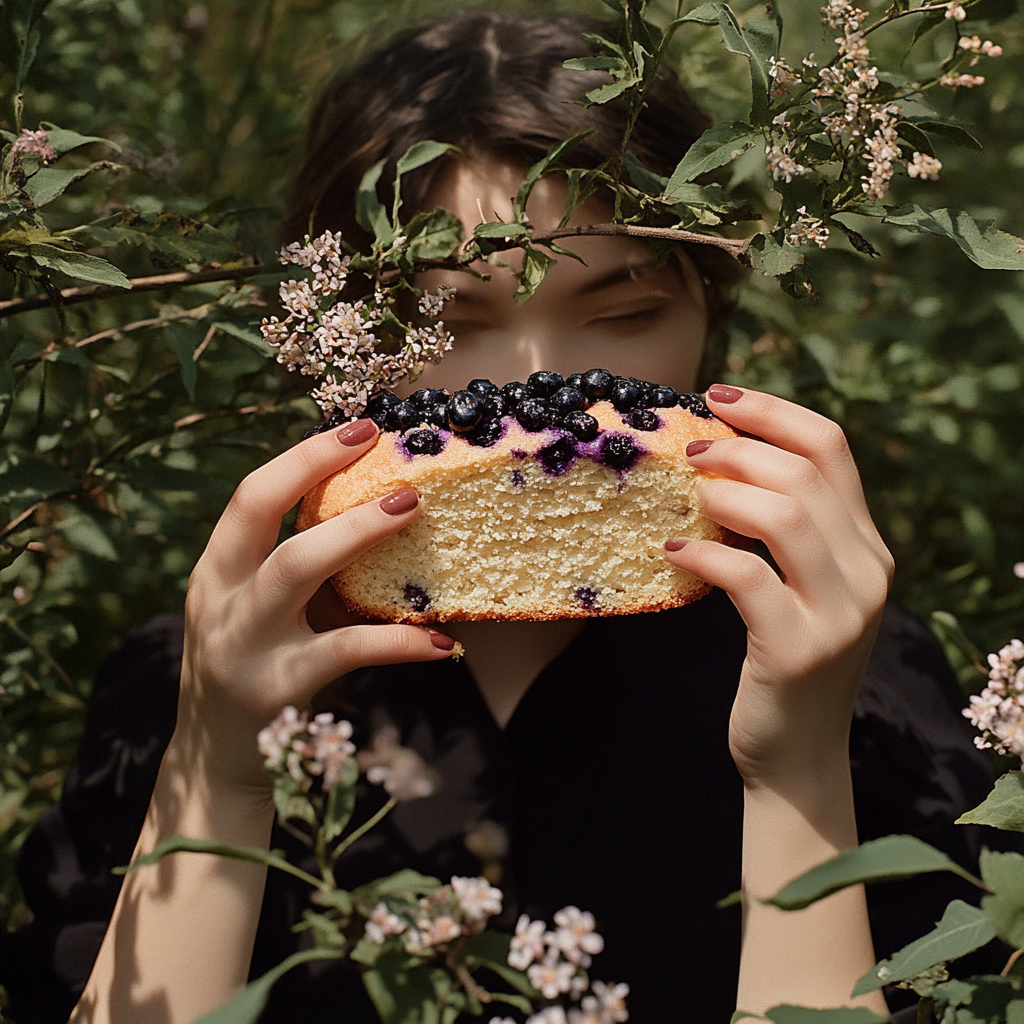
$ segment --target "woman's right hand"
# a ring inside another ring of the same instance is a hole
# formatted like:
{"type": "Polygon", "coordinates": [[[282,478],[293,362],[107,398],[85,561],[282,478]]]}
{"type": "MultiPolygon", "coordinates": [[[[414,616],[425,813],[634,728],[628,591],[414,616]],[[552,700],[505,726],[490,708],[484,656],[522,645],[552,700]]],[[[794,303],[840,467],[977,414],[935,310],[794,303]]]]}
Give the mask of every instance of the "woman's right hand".
{"type": "Polygon", "coordinates": [[[325,684],[355,669],[374,665],[442,659],[451,655],[451,638],[427,629],[404,625],[352,625],[317,633],[307,624],[306,607],[323,582],[380,540],[399,531],[419,514],[418,496],[410,487],[353,508],[277,545],[283,515],[316,483],[355,461],[373,447],[379,433],[372,421],[365,419],[309,438],[246,477],[233,495],[191,577],[186,604],[185,645],[176,731],[172,743],[190,771],[200,771],[217,790],[269,792],[271,782],[263,771],[255,736],[287,703],[303,708],[325,684]]]}

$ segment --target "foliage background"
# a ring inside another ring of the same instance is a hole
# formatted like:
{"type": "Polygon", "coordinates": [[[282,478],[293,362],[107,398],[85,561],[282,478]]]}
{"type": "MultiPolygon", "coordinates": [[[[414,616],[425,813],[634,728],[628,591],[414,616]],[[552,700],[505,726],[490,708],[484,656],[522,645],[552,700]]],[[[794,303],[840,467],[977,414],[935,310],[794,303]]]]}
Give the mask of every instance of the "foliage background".
{"type": "MultiPolygon", "coordinates": [[[[7,535],[9,562],[0,577],[0,913],[12,928],[25,918],[13,869],[16,852],[31,824],[57,797],[80,730],[94,670],[109,645],[129,628],[160,612],[181,609],[189,572],[232,488],[245,473],[299,439],[317,412],[296,383],[277,371],[254,327],[274,302],[274,275],[245,286],[219,283],[69,306],[64,328],[53,309],[24,314],[0,325],[0,405],[13,404],[0,455],[0,529],[34,506],[36,511],[7,535]]],[[[894,595],[923,616],[948,611],[981,652],[996,649],[1019,632],[1024,590],[1011,571],[1021,558],[1024,288],[1021,275],[981,270],[941,238],[867,225],[863,229],[884,255],[872,261],[840,242],[808,258],[823,298],[819,305],[797,304],[764,277],[745,283],[734,320],[726,378],[795,399],[838,419],[848,431],[877,521],[899,564],[894,595]]],[[[120,144],[119,155],[98,143],[64,158],[61,166],[113,158],[122,169],[86,177],[45,210],[51,227],[68,228],[129,208],[151,215],[170,210],[216,227],[242,253],[273,265],[277,219],[302,150],[302,125],[320,87],[338,68],[358,61],[383,34],[413,20],[495,4],[400,0],[49,0],[37,57],[25,85],[25,126],[47,121],[120,144]]],[[[988,84],[942,97],[950,112],[984,141],[985,154],[939,145],[944,170],[938,183],[896,178],[890,200],[964,209],[1018,234],[1024,226],[1024,87],[1021,82],[1024,30],[1012,0],[986,0],[984,10],[1006,20],[988,33],[1006,52],[980,69],[988,84]]],[[[750,98],[743,59],[725,52],[715,31],[689,26],[679,35],[677,65],[697,98],[720,119],[742,116],[750,98]]],[[[814,0],[786,0],[786,54],[793,64],[809,51],[830,52],[814,0]]],[[[14,28],[29,0],[10,0],[0,8],[0,128],[13,129],[14,28]]],[[[152,249],[124,244],[101,251],[131,277],[180,269],[173,243],[152,249]]],[[[755,150],[733,168],[733,187],[762,195],[768,186],[755,150]]],[[[910,38],[896,27],[873,37],[873,53],[898,68],[910,38]]],[[[603,14],[598,0],[512,4],[523,12],[603,14]]],[[[953,25],[936,28],[914,60],[939,62],[953,25]]],[[[982,685],[961,643],[948,646],[966,689],[982,685]]],[[[0,269],[0,300],[12,297],[13,280],[0,269]]]]}

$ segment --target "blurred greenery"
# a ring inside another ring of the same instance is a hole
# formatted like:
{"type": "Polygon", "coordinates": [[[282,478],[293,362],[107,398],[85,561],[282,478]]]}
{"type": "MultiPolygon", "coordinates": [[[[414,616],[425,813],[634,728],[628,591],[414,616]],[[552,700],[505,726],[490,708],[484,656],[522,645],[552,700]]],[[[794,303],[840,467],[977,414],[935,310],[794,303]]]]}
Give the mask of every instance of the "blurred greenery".
{"type": "MultiPolygon", "coordinates": [[[[50,229],[69,229],[105,216],[115,226],[80,236],[132,278],[218,261],[229,267],[257,261],[270,268],[265,277],[124,295],[72,306],[24,313],[5,322],[0,337],[0,420],[9,411],[0,463],[0,528],[9,523],[0,556],[0,913],[11,927],[25,919],[13,870],[17,849],[34,821],[56,798],[79,734],[95,667],[115,638],[157,612],[181,609],[188,575],[229,493],[245,473],[299,439],[318,413],[298,384],[277,370],[255,327],[274,307],[276,223],[302,150],[303,123],[319,89],[339,67],[357,61],[386,33],[405,23],[459,10],[496,5],[395,0],[49,0],[10,0],[0,8],[0,128],[15,131],[12,102],[25,12],[43,10],[36,58],[24,82],[24,126],[49,122],[115,143],[120,151],[96,142],[64,156],[59,166],[86,167],[90,158],[120,165],[81,179],[45,208],[50,229]]],[[[1024,591],[1011,566],[1024,556],[1021,450],[1024,296],[1021,274],[979,270],[949,241],[865,222],[861,229],[883,254],[872,261],[835,237],[831,249],[808,258],[823,301],[798,305],[766,278],[752,277],[742,288],[733,324],[727,378],[795,399],[840,420],[849,434],[874,515],[899,564],[894,595],[922,615],[949,613],[939,624],[967,689],[982,685],[965,649],[994,650],[1019,633],[1024,591]]],[[[985,87],[945,94],[946,111],[983,140],[984,154],[937,144],[944,170],[938,183],[897,178],[889,200],[959,208],[1019,233],[1024,222],[1024,93],[1020,78],[1024,31],[1018,17],[989,31],[1006,55],[984,63],[985,87]]],[[[749,103],[749,79],[741,58],[724,51],[716,31],[690,26],[677,38],[677,64],[696,97],[720,118],[741,117],[749,103]]],[[[787,0],[786,52],[793,64],[810,50],[829,50],[814,1],[787,0]]],[[[762,154],[755,149],[732,167],[732,187],[751,194],[767,193],[762,154]]],[[[888,68],[900,67],[909,39],[900,26],[872,36],[873,50],[888,68]]],[[[501,4],[502,10],[603,14],[599,1],[545,2],[501,4]]],[[[0,268],[0,302],[17,294],[14,276],[0,268]]],[[[982,8],[1001,18],[1014,10],[1011,2],[984,0],[982,8]]],[[[922,63],[945,55],[926,38],[922,63]]]]}

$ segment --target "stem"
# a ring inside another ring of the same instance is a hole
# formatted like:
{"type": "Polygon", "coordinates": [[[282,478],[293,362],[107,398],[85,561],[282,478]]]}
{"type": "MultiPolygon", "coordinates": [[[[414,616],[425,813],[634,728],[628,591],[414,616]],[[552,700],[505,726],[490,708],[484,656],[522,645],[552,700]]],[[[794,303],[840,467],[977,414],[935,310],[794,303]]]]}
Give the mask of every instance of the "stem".
{"type": "Polygon", "coordinates": [[[377,824],[397,805],[397,800],[392,796],[383,807],[361,826],[344,839],[334,850],[331,856],[332,863],[337,860],[341,853],[377,824]]]}
{"type": "MultiPolygon", "coordinates": [[[[231,269],[217,269],[194,272],[178,272],[161,275],[130,279],[132,293],[227,280],[240,280],[246,278],[285,273],[285,269],[259,265],[239,267],[231,269]]],[[[93,285],[63,289],[57,294],[60,303],[65,306],[112,297],[119,297],[128,294],[128,290],[115,286],[93,285]]],[[[53,297],[47,294],[18,299],[12,299],[0,302],[0,319],[29,311],[48,307],[56,304],[53,297]]]]}
{"type": "Polygon", "coordinates": [[[934,1014],[935,1000],[931,997],[922,997],[919,1001],[917,1008],[917,1024],[934,1024],[935,1017],[934,1014]]]}
{"type": "Polygon", "coordinates": [[[1012,953],[1007,962],[1000,975],[1004,977],[1008,976],[1016,962],[1024,953],[1024,949],[1017,949],[1012,953]]]}
{"type": "Polygon", "coordinates": [[[14,620],[4,616],[1,621],[24,643],[28,645],[32,650],[50,666],[66,689],[77,697],[78,695],[76,686],[66,672],[54,658],[40,645],[34,639],[24,632],[14,620]]]}

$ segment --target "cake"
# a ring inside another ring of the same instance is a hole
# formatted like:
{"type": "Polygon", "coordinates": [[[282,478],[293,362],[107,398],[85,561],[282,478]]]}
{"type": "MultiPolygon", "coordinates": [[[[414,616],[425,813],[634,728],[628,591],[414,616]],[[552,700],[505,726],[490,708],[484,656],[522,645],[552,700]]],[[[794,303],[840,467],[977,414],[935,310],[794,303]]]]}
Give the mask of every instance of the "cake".
{"type": "Polygon", "coordinates": [[[532,620],[636,613],[679,606],[702,597],[711,587],[663,559],[663,545],[668,538],[725,539],[725,531],[695,510],[694,488],[699,475],[684,455],[690,440],[734,437],[736,432],[711,414],[701,397],[596,369],[565,378],[545,371],[501,387],[477,379],[456,393],[423,388],[404,400],[387,391],[373,396],[365,411],[383,430],[373,450],[314,488],[304,498],[296,524],[300,531],[401,487],[414,487],[420,495],[422,513],[399,533],[383,540],[333,577],[334,588],[351,611],[376,620],[422,624],[464,620],[532,620]]]}

